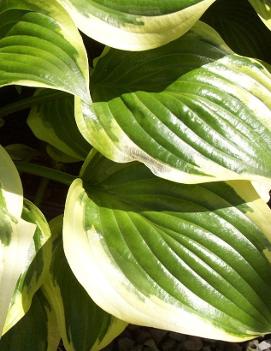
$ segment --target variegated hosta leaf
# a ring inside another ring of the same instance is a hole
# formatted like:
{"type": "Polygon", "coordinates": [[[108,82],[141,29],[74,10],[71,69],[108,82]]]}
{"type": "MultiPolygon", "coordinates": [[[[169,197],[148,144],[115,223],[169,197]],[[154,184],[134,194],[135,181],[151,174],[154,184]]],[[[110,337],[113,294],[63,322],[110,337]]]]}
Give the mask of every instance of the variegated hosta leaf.
{"type": "MultiPolygon", "coordinates": [[[[56,314],[59,330],[65,347],[67,351],[93,351],[100,350],[113,340],[116,336],[120,334],[126,326],[126,324],[105,312],[93,302],[89,296],[74,276],[68,264],[63,251],[63,247],[61,235],[62,233],[62,218],[59,217],[51,222],[51,228],[54,236],[53,249],[53,259],[51,264],[48,278],[44,286],[44,290],[56,314]]],[[[74,255],[81,255],[78,252],[74,255]]]]}
{"type": "Polygon", "coordinates": [[[0,86],[15,84],[30,86],[47,87],[62,90],[79,96],[84,100],[89,100],[88,81],[88,68],[87,59],[83,43],[76,27],[62,6],[58,4],[55,0],[49,2],[45,0],[36,1],[34,0],[16,0],[12,1],[0,1],[0,86]]]}
{"type": "Polygon", "coordinates": [[[30,223],[36,227],[33,238],[29,244],[25,253],[26,255],[26,259],[24,265],[20,267],[20,276],[16,284],[10,304],[3,332],[4,334],[6,332],[22,318],[28,310],[31,304],[32,298],[35,293],[40,287],[48,270],[51,259],[51,243],[49,240],[51,234],[49,226],[45,218],[39,209],[29,201],[25,199],[22,215],[23,220],[30,224],[30,223]]]}
{"type": "Polygon", "coordinates": [[[57,327],[56,319],[53,311],[47,300],[40,290],[33,298],[33,302],[27,314],[6,334],[3,337],[0,341],[0,347],[1,351],[56,351],[60,340],[60,338],[57,327]]]}
{"type": "MultiPolygon", "coordinates": [[[[73,158],[73,161],[84,160],[89,151],[90,145],[85,140],[79,132],[74,117],[74,96],[65,93],[61,93],[59,96],[53,97],[45,102],[40,104],[34,105],[30,112],[27,123],[37,138],[41,139],[65,154],[73,158]]],[[[38,90],[35,95],[45,95],[49,92],[46,90],[38,90]]]]}
{"type": "Polygon", "coordinates": [[[137,163],[117,164],[92,153],[82,171],[83,180],[76,179],[69,190],[64,217],[64,249],[70,265],[77,278],[97,304],[110,313],[128,322],[211,338],[232,341],[246,340],[271,331],[271,259],[270,210],[258,196],[249,182],[239,181],[187,185],[175,183],[155,177],[144,165],[137,163]]]}
{"type": "Polygon", "coordinates": [[[23,206],[22,186],[18,172],[4,148],[0,147],[0,337],[2,335],[10,303],[18,280],[28,262],[28,250],[32,241],[36,226],[25,221],[21,217],[23,206]]]}
{"type": "Polygon", "coordinates": [[[271,34],[268,28],[263,23],[247,0],[221,0],[215,2],[205,13],[201,20],[207,23],[217,30],[229,46],[237,53],[246,56],[257,58],[271,63],[271,44],[270,40],[271,34]]]}
{"type": "Polygon", "coordinates": [[[173,181],[185,183],[196,183],[223,180],[246,179],[257,181],[270,182],[271,168],[271,75],[259,61],[233,54],[225,46],[221,38],[208,26],[200,23],[190,32],[175,42],[175,52],[171,45],[144,53],[139,63],[137,54],[127,54],[128,60],[119,64],[116,59],[120,56],[114,49],[109,49],[100,59],[95,67],[93,77],[98,76],[92,84],[93,94],[97,102],[90,105],[76,101],[76,116],[78,127],[86,139],[97,149],[107,157],[117,162],[129,162],[135,160],[145,163],[156,175],[173,181]],[[170,73],[171,82],[165,80],[168,86],[159,92],[155,89],[151,90],[156,78],[163,80],[163,70],[170,73]],[[128,86],[124,83],[124,78],[130,81],[128,86]],[[109,78],[111,84],[107,87],[109,78]],[[147,82],[150,75],[150,83],[147,82]]]}
{"type": "Polygon", "coordinates": [[[270,0],[248,0],[255,9],[259,16],[268,28],[271,30],[271,7],[270,0]]]}
{"type": "Polygon", "coordinates": [[[112,47],[127,50],[143,50],[158,47],[183,35],[186,31],[190,29],[193,25],[215,0],[138,0],[120,0],[116,1],[100,0],[59,0],[67,10],[74,20],[79,29],[96,40],[112,47]]]}

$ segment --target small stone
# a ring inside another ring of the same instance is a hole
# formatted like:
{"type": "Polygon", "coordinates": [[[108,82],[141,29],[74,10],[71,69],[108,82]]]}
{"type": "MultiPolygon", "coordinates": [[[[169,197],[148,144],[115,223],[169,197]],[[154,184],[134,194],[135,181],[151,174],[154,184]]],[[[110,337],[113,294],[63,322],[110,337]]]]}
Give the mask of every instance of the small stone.
{"type": "Polygon", "coordinates": [[[164,341],[163,342],[161,346],[161,350],[166,351],[175,351],[176,347],[176,341],[172,339],[167,339],[164,341]]]}
{"type": "Polygon", "coordinates": [[[166,331],[152,328],[151,327],[149,331],[153,339],[158,346],[159,344],[167,334],[168,332],[166,331]]]}
{"type": "Polygon", "coordinates": [[[188,340],[186,340],[183,344],[185,350],[190,351],[198,351],[202,349],[203,345],[203,343],[201,339],[197,338],[192,338],[188,340]]]}
{"type": "Polygon", "coordinates": [[[270,351],[271,349],[271,341],[269,341],[265,340],[267,341],[262,341],[258,346],[258,350],[261,351],[270,351]]]}
{"type": "Polygon", "coordinates": [[[136,339],[136,343],[142,345],[145,341],[151,337],[150,333],[148,331],[144,330],[143,330],[137,335],[136,339]]]}
{"type": "Polygon", "coordinates": [[[134,345],[135,345],[135,342],[131,339],[127,337],[125,337],[121,338],[118,342],[118,350],[121,351],[127,351],[131,350],[134,345]]]}
{"type": "Polygon", "coordinates": [[[159,349],[158,349],[156,344],[155,343],[153,339],[149,339],[144,342],[144,346],[147,346],[150,350],[155,351],[159,351],[159,349]]]}
{"type": "Polygon", "coordinates": [[[181,342],[185,340],[186,340],[187,337],[183,334],[182,334],[175,332],[170,332],[169,335],[170,338],[176,341],[181,342]]]}

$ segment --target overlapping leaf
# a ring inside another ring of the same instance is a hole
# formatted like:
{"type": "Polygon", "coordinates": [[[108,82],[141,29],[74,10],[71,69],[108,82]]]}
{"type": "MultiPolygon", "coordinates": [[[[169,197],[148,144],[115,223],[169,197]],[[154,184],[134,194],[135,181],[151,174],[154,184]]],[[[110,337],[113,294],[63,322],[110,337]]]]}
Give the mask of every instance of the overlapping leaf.
{"type": "MultiPolygon", "coordinates": [[[[29,125],[36,137],[44,141],[45,141],[58,150],[67,155],[74,161],[83,160],[89,152],[90,146],[85,140],[79,132],[74,117],[74,97],[65,93],[60,94],[45,102],[35,105],[31,110],[27,121],[29,125]]],[[[48,90],[40,90],[36,92],[36,96],[42,96],[47,94],[48,90]]],[[[63,160],[63,155],[60,155],[58,159],[63,160]]]]}
{"type": "Polygon", "coordinates": [[[96,154],[92,154],[86,162],[82,171],[83,181],[79,179],[74,182],[69,191],[64,218],[64,249],[70,265],[77,278],[96,302],[105,310],[128,322],[212,338],[232,341],[249,339],[271,331],[271,275],[270,210],[259,198],[249,182],[238,181],[190,185],[174,183],[156,177],[144,166],[138,163],[116,164],[96,154]]]}
{"type": "Polygon", "coordinates": [[[0,86],[15,84],[31,86],[46,87],[62,90],[79,96],[85,100],[89,100],[88,83],[88,67],[86,53],[80,36],[74,24],[62,6],[55,1],[49,1],[43,0],[39,1],[15,0],[13,1],[1,1],[0,7],[0,86]]]}
{"type": "Polygon", "coordinates": [[[112,48],[103,54],[95,67],[93,77],[92,90],[96,103],[89,105],[77,102],[77,123],[81,132],[92,145],[107,157],[117,162],[128,162],[135,160],[145,163],[155,175],[174,181],[186,183],[195,183],[220,180],[247,179],[257,181],[270,182],[271,166],[271,112],[270,108],[271,88],[271,74],[256,60],[232,54],[218,35],[209,26],[199,23],[189,33],[173,43],[161,48],[142,53],[140,60],[137,53],[125,53],[126,62],[117,60],[121,55],[112,48]]]}
{"type": "Polygon", "coordinates": [[[21,321],[20,321],[7,333],[3,337],[0,341],[0,347],[1,351],[28,351],[32,350],[39,351],[56,351],[60,338],[57,327],[56,319],[52,309],[42,292],[40,290],[34,297],[30,310],[28,312],[21,321]]]}
{"type": "Polygon", "coordinates": [[[271,30],[271,7],[270,0],[248,0],[255,9],[259,16],[268,28],[271,30]]]}
{"type": "Polygon", "coordinates": [[[33,238],[29,244],[26,253],[26,260],[23,266],[20,267],[20,276],[16,284],[11,301],[4,328],[4,333],[8,330],[20,320],[28,310],[31,304],[33,296],[43,283],[44,278],[47,273],[51,259],[51,244],[49,240],[51,234],[49,226],[45,218],[39,209],[29,201],[25,199],[22,215],[23,220],[36,226],[33,238]]]}
{"type": "Polygon", "coordinates": [[[153,0],[149,1],[141,0],[120,0],[116,1],[98,0],[60,0],[72,17],[80,30],[96,40],[112,47],[128,50],[144,50],[161,46],[166,43],[179,37],[192,27],[204,12],[215,0],[153,0]]]}
{"type": "Polygon", "coordinates": [[[28,250],[31,244],[35,229],[35,225],[28,223],[21,219],[21,214],[23,207],[22,187],[19,176],[15,167],[5,150],[0,146],[0,258],[1,262],[0,269],[0,336],[2,335],[9,308],[16,284],[28,261],[28,250]]]}
{"type": "Polygon", "coordinates": [[[47,242],[50,236],[50,231],[45,219],[41,213],[33,204],[26,200],[23,202],[22,189],[19,176],[15,167],[5,150],[1,146],[0,151],[0,252],[0,258],[1,262],[0,273],[0,335],[5,333],[22,318],[29,308],[34,294],[40,286],[50,258],[50,254],[51,250],[47,250],[47,242]]]}
{"type": "Polygon", "coordinates": [[[207,23],[216,29],[229,46],[237,53],[242,55],[256,58],[271,63],[271,34],[269,30],[259,18],[253,8],[247,0],[221,0],[215,2],[208,10],[201,19],[203,21],[207,23]]]}
{"type": "Polygon", "coordinates": [[[59,217],[51,222],[51,227],[54,234],[53,251],[53,259],[50,268],[50,273],[44,286],[44,290],[56,314],[59,330],[64,344],[67,351],[94,351],[103,349],[108,344],[126,327],[126,323],[118,320],[104,311],[94,303],[86,292],[76,279],[71,270],[68,264],[63,251],[61,233],[62,235],[62,218],[59,217]]]}

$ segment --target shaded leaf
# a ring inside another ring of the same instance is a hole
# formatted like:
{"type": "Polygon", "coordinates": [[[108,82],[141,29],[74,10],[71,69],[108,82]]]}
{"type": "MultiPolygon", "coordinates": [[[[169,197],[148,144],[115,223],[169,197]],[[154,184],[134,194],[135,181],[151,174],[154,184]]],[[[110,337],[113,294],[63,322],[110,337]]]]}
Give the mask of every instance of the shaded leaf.
{"type": "MultiPolygon", "coordinates": [[[[85,159],[90,149],[90,145],[85,140],[79,132],[74,117],[74,96],[64,93],[44,102],[36,105],[31,109],[27,122],[32,131],[36,137],[48,143],[55,148],[72,158],[77,161],[85,159]]],[[[45,90],[38,90],[35,95],[38,96],[46,95],[49,91],[45,90]]]]}
{"type": "Polygon", "coordinates": [[[43,294],[40,290],[34,297],[30,310],[28,312],[21,321],[12,328],[8,333],[4,335],[0,341],[0,347],[1,351],[28,351],[32,350],[39,351],[56,351],[58,345],[60,340],[60,337],[58,333],[56,321],[54,313],[51,307],[43,294]]]}
{"type": "Polygon", "coordinates": [[[126,323],[116,319],[104,311],[94,303],[75,277],[72,272],[68,264],[63,251],[61,233],[62,235],[62,218],[59,217],[51,222],[51,227],[54,234],[53,251],[53,259],[50,268],[50,273],[44,287],[47,296],[56,313],[59,328],[63,342],[67,351],[81,351],[100,350],[108,344],[125,329],[126,323]]]}
{"type": "Polygon", "coordinates": [[[270,0],[249,0],[249,1],[253,7],[254,7],[259,16],[268,28],[271,30],[271,9],[270,0]]]}

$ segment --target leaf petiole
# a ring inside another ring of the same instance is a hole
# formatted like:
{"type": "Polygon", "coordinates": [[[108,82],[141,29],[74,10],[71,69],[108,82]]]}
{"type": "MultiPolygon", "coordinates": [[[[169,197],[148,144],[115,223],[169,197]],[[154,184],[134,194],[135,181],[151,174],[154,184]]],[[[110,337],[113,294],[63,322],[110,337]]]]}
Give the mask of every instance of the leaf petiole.
{"type": "Polygon", "coordinates": [[[45,94],[41,94],[32,96],[27,98],[21,99],[12,103],[5,105],[4,106],[0,108],[0,119],[16,112],[18,112],[29,108],[34,105],[45,101],[63,94],[63,92],[53,90],[45,94]]]}
{"type": "Polygon", "coordinates": [[[19,172],[24,173],[30,174],[38,176],[52,180],[69,186],[77,177],[62,171],[51,168],[37,164],[20,161],[16,161],[15,164],[19,172]]]}

